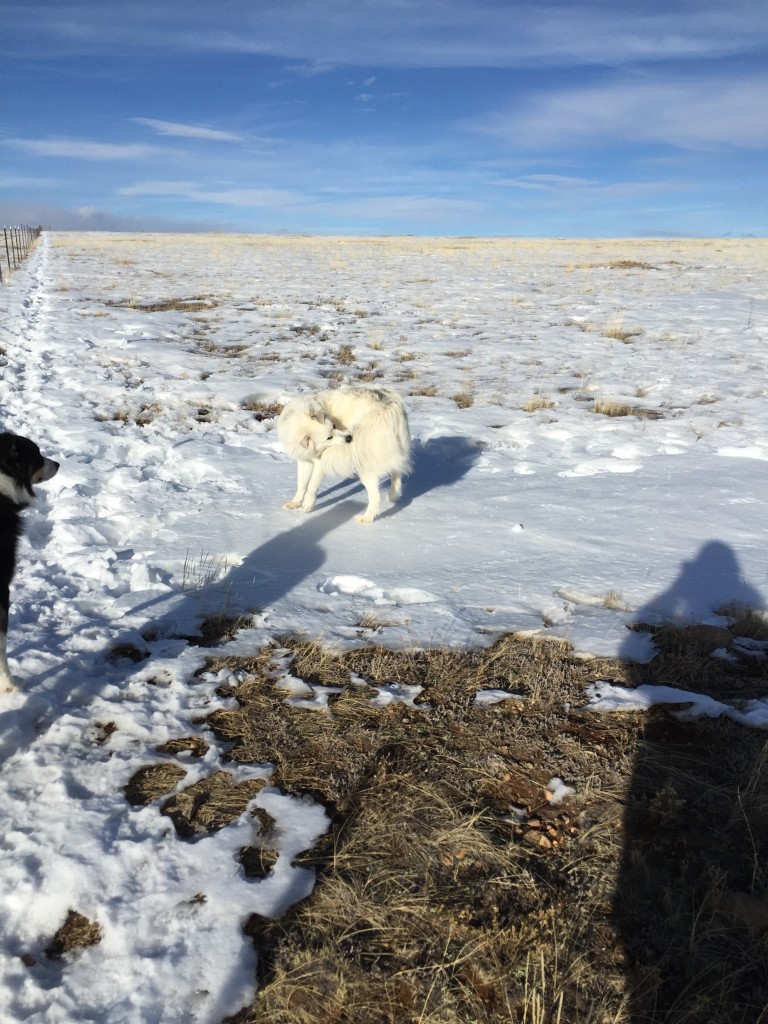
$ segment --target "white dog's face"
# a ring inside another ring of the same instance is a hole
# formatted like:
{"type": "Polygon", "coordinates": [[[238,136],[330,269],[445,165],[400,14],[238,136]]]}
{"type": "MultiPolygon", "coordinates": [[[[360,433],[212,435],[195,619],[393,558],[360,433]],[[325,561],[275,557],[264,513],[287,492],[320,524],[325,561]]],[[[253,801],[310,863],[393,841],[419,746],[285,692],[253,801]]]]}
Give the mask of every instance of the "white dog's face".
{"type": "Polygon", "coordinates": [[[347,431],[336,428],[330,418],[325,416],[309,419],[301,442],[302,446],[307,449],[309,455],[313,458],[319,457],[325,449],[334,445],[343,445],[351,443],[352,435],[347,431]]]}

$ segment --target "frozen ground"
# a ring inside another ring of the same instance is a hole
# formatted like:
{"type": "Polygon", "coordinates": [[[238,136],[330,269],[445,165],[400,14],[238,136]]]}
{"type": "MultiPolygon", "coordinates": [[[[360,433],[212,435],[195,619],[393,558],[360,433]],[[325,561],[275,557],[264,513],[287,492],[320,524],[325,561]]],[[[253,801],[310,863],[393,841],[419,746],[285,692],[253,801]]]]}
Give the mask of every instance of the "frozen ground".
{"type": "MultiPolygon", "coordinates": [[[[290,864],[328,825],[323,809],[265,786],[238,822],[196,843],[182,842],[155,806],[131,810],[121,788],[164,740],[201,731],[196,719],[219,704],[216,678],[195,676],[206,651],[187,642],[211,613],[252,616],[231,647],[244,652],[273,637],[297,632],[338,645],[372,641],[392,646],[483,644],[507,630],[535,631],[569,639],[581,652],[650,658],[649,638],[625,628],[635,620],[723,623],[734,604],[763,608],[768,583],[763,511],[768,491],[767,349],[768,249],[763,241],[559,242],[50,234],[0,293],[2,428],[32,436],[63,467],[29,512],[11,618],[10,662],[23,690],[0,705],[2,976],[7,1021],[216,1021],[248,1000],[253,986],[253,954],[238,925],[251,911],[277,915],[312,887],[312,875],[290,864]],[[416,461],[402,500],[371,527],[354,522],[365,496],[354,482],[331,484],[311,516],[280,508],[293,491],[295,470],[279,450],[269,409],[299,390],[359,379],[397,387],[408,402],[416,461]],[[268,809],[280,829],[282,856],[267,880],[245,880],[235,857],[252,832],[251,808],[268,809]],[[71,908],[100,925],[103,939],[67,965],[46,960],[44,948],[71,908]],[[144,656],[138,663],[114,655],[117,648],[144,656]]],[[[203,761],[189,761],[181,789],[221,768],[222,747],[213,741],[203,761]]],[[[311,692],[288,697],[322,709],[328,694],[311,692]]],[[[605,708],[621,705],[621,695],[603,688],[595,692],[605,708]]],[[[265,767],[235,770],[235,781],[270,775],[265,767]]],[[[378,699],[410,699],[393,687],[378,699]]]]}

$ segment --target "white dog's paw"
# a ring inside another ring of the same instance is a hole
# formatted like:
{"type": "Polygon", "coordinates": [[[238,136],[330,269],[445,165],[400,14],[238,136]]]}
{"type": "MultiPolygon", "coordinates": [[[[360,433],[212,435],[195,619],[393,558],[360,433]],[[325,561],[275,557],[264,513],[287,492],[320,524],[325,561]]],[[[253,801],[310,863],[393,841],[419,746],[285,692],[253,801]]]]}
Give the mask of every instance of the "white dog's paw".
{"type": "Polygon", "coordinates": [[[301,505],[302,510],[306,513],[308,513],[312,511],[314,507],[314,502],[310,503],[306,503],[301,505]]]}
{"type": "Polygon", "coordinates": [[[367,513],[362,513],[353,517],[358,522],[368,524],[373,523],[376,517],[367,513]]]}
{"type": "Polygon", "coordinates": [[[9,678],[0,679],[0,693],[5,693],[10,694],[19,692],[19,687],[9,678]]]}
{"type": "Polygon", "coordinates": [[[290,500],[283,503],[282,507],[286,509],[295,509],[301,507],[301,503],[294,500],[290,500]]]}

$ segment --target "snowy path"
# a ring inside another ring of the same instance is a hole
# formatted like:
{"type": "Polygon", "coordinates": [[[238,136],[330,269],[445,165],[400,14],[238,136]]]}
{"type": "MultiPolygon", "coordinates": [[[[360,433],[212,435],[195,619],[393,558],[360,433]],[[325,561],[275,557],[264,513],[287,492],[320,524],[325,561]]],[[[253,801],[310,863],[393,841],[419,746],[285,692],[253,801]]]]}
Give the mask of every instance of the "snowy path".
{"type": "MultiPolygon", "coordinates": [[[[0,294],[2,426],[32,437],[63,466],[29,514],[11,618],[10,661],[23,690],[0,707],[1,813],[6,826],[0,849],[0,985],[9,995],[6,1020],[155,1022],[172,1001],[179,1021],[216,1021],[249,999],[255,963],[238,925],[250,912],[278,913],[313,884],[311,875],[289,864],[328,825],[323,810],[264,787],[249,806],[268,808],[281,829],[283,856],[268,880],[246,881],[235,856],[255,828],[250,814],[195,844],[181,841],[155,804],[132,810],[121,790],[140,765],[163,760],[154,749],[167,739],[201,731],[196,719],[219,704],[215,679],[194,677],[206,654],[185,641],[211,611],[255,616],[231,647],[244,652],[274,636],[298,632],[341,645],[373,640],[392,646],[486,643],[510,628],[567,637],[583,652],[648,656],[647,637],[625,629],[636,618],[671,616],[717,623],[731,601],[764,606],[768,575],[763,534],[768,482],[768,433],[765,409],[768,318],[768,263],[763,243],[504,243],[60,235],[48,237],[0,294]],[[415,469],[400,503],[369,528],[353,522],[365,497],[355,483],[332,484],[310,517],[280,509],[293,489],[294,470],[278,449],[271,422],[252,409],[360,372],[403,390],[415,441],[415,469]],[[101,924],[103,940],[63,970],[41,952],[71,908],[101,924]],[[601,400],[632,405],[641,415],[610,416],[597,412],[601,400]],[[614,267],[629,245],[648,269],[614,267]],[[111,656],[118,643],[146,656],[138,663],[111,656]]],[[[203,759],[187,759],[181,789],[224,767],[237,781],[268,776],[268,769],[233,769],[211,736],[203,759]]]]}

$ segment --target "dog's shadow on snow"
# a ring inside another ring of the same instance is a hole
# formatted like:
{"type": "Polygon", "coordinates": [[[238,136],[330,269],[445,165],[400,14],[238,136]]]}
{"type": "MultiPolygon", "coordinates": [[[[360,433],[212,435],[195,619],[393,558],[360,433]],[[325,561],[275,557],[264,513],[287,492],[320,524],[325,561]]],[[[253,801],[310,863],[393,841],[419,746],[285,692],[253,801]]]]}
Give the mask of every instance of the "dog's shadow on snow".
{"type": "MultiPolygon", "coordinates": [[[[227,615],[233,617],[269,608],[321,569],[327,558],[322,541],[325,536],[347,523],[364,507],[348,499],[362,489],[358,481],[346,480],[324,492],[322,502],[307,516],[301,512],[289,513],[301,519],[297,525],[268,539],[214,584],[203,589],[206,605],[224,607],[227,615]]],[[[483,446],[465,436],[433,437],[423,445],[418,442],[414,445],[412,474],[405,480],[401,501],[382,512],[381,519],[397,515],[419,498],[438,488],[453,486],[474,466],[483,446]]],[[[145,637],[152,635],[183,637],[189,635],[191,622],[206,616],[201,611],[203,595],[192,591],[187,599],[176,603],[172,610],[149,622],[142,631],[145,637]]],[[[150,610],[152,601],[134,611],[150,610]]],[[[364,531],[377,527],[360,525],[355,528],[364,531]]]]}
{"type": "Polygon", "coordinates": [[[35,680],[23,704],[0,712],[0,763],[32,742],[44,724],[48,725],[64,711],[86,704],[96,696],[101,688],[93,682],[98,678],[106,685],[122,686],[126,677],[142,665],[150,669],[154,661],[177,657],[189,643],[205,643],[200,634],[201,623],[215,616],[237,617],[267,608],[288,594],[321,568],[327,556],[321,541],[329,533],[348,522],[358,510],[356,502],[344,501],[317,515],[292,514],[301,518],[296,525],[269,538],[215,582],[183,591],[175,596],[167,593],[153,598],[133,609],[132,616],[141,615],[143,623],[120,630],[119,625],[108,647],[70,656],[63,671],[56,674],[55,681],[35,680]]]}
{"type": "MultiPolygon", "coordinates": [[[[108,648],[70,655],[66,668],[49,685],[39,679],[23,706],[0,713],[0,761],[31,743],[43,722],[48,722],[67,706],[73,708],[88,702],[99,690],[92,681],[99,676],[105,684],[120,686],[135,668],[130,659],[139,655],[150,672],[154,659],[175,658],[190,642],[201,643],[196,637],[202,621],[220,612],[231,618],[270,608],[322,568],[328,556],[321,541],[332,531],[349,523],[364,506],[358,501],[348,500],[363,489],[358,481],[345,480],[327,489],[313,514],[293,513],[300,521],[262,543],[214,583],[174,595],[162,594],[131,610],[143,616],[144,623],[122,631],[118,628],[108,648]]],[[[413,446],[413,472],[405,479],[402,500],[385,510],[380,518],[394,517],[432,491],[454,485],[473,468],[484,446],[471,438],[460,436],[439,436],[413,446]]],[[[376,529],[376,525],[354,527],[362,531],[376,529]]]]}
{"type": "MultiPolygon", "coordinates": [[[[454,485],[471,470],[485,447],[483,443],[467,436],[441,436],[431,438],[422,444],[418,439],[414,441],[412,452],[413,471],[404,480],[402,497],[396,504],[384,508],[379,518],[388,518],[396,516],[415,501],[434,490],[454,485]]],[[[346,479],[332,485],[321,494],[317,509],[332,508],[340,495],[348,498],[365,491],[359,481],[346,479]]]]}
{"type": "Polygon", "coordinates": [[[282,599],[321,569],[327,556],[321,540],[335,529],[349,522],[358,510],[355,503],[345,500],[317,513],[308,515],[298,511],[286,515],[301,518],[296,525],[271,537],[247,555],[241,563],[229,569],[215,582],[189,591],[186,596],[157,618],[151,616],[152,605],[159,603],[155,599],[137,607],[135,612],[149,612],[147,623],[139,632],[146,639],[165,637],[187,638],[195,624],[212,613],[221,612],[231,618],[263,611],[282,599]]]}

